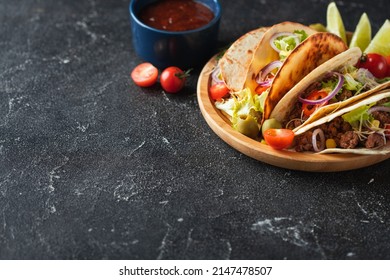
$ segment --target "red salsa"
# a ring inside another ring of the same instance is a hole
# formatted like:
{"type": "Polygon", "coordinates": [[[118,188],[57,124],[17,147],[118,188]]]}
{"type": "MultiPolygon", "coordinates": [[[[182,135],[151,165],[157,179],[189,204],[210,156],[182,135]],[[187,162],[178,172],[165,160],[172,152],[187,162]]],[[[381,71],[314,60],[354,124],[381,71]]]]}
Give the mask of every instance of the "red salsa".
{"type": "Polygon", "coordinates": [[[199,28],[207,24],[214,18],[214,14],[207,6],[192,0],[159,0],[148,5],[140,11],[139,16],[138,14],[140,20],[147,25],[157,29],[169,31],[185,31],[199,28]]]}

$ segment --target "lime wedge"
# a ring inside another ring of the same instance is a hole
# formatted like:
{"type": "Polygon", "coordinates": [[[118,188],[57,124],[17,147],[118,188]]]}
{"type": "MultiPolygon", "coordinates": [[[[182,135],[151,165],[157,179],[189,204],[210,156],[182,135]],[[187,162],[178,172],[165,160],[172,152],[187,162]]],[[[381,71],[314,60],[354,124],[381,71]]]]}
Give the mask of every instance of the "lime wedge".
{"type": "Polygon", "coordinates": [[[327,10],[327,30],[332,33],[340,37],[346,43],[348,42],[347,41],[345,29],[340,13],[335,3],[336,2],[332,2],[328,5],[327,10]]]}
{"type": "Polygon", "coordinates": [[[380,54],[384,56],[389,56],[390,54],[390,20],[387,19],[382,26],[378,31],[364,52],[367,53],[376,53],[380,54]]]}
{"type": "Polygon", "coordinates": [[[354,32],[349,46],[350,48],[355,47],[359,47],[363,53],[371,41],[371,25],[368,17],[366,13],[363,13],[356,27],[355,32],[354,32]]]}

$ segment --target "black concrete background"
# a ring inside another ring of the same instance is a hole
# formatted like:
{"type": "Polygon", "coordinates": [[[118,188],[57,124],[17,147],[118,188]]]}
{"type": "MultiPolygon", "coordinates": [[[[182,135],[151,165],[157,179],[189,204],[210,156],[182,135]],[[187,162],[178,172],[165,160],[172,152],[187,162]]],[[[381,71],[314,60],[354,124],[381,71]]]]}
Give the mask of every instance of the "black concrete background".
{"type": "MultiPolygon", "coordinates": [[[[390,259],[390,216],[389,161],[359,170],[336,173],[309,173],[286,170],[259,162],[237,152],[216,136],[203,119],[196,98],[196,85],[199,69],[194,70],[183,92],[175,96],[163,93],[159,85],[146,90],[135,86],[129,78],[129,72],[142,61],[136,57],[132,46],[128,15],[128,1],[27,0],[23,1],[0,0],[0,259],[390,259]]],[[[305,23],[325,22],[328,1],[305,0],[301,1],[232,1],[222,0],[223,13],[219,40],[221,48],[251,29],[287,20],[305,23]]],[[[353,30],[363,10],[368,13],[375,33],[388,16],[389,1],[337,1],[347,29],[353,30]]]]}

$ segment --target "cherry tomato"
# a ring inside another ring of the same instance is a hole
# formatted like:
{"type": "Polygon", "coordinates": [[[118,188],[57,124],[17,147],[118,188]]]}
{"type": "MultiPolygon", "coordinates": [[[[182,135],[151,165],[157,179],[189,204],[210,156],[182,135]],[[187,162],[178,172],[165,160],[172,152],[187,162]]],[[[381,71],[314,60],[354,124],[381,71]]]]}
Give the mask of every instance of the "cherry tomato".
{"type": "Polygon", "coordinates": [[[210,92],[210,97],[214,100],[220,100],[229,93],[229,89],[227,87],[224,83],[217,83],[213,85],[212,85],[209,90],[210,92]]]}
{"type": "MultiPolygon", "coordinates": [[[[302,104],[302,110],[304,114],[304,116],[309,117],[317,108],[327,104],[329,102],[323,102],[325,103],[314,105],[312,105],[305,103],[302,104]]],[[[305,99],[312,100],[317,100],[325,98],[328,94],[326,91],[322,90],[315,90],[306,97],[305,99]]]]}
{"type": "Polygon", "coordinates": [[[388,66],[387,69],[388,69],[387,72],[387,77],[390,77],[390,56],[388,56],[386,57],[387,65],[388,66]]]}
{"type": "Polygon", "coordinates": [[[293,142],[294,138],[294,133],[292,130],[288,129],[282,129],[271,128],[264,131],[263,135],[264,139],[268,145],[275,149],[279,150],[284,149],[290,147],[293,142]]]}
{"type": "Polygon", "coordinates": [[[186,79],[189,75],[189,71],[184,72],[184,71],[177,67],[173,66],[166,68],[162,73],[160,77],[160,81],[161,85],[166,92],[171,93],[176,93],[178,92],[184,87],[186,79]]]}
{"type": "Polygon", "coordinates": [[[147,87],[151,86],[155,84],[158,78],[158,69],[151,64],[152,63],[144,62],[146,63],[142,63],[135,67],[131,73],[131,77],[136,85],[143,87],[147,87]]]}
{"type": "Polygon", "coordinates": [[[358,68],[364,68],[370,71],[376,78],[381,78],[379,79],[386,77],[388,73],[388,64],[385,57],[379,54],[374,53],[371,53],[367,54],[363,54],[363,55],[357,65],[358,68]]]}

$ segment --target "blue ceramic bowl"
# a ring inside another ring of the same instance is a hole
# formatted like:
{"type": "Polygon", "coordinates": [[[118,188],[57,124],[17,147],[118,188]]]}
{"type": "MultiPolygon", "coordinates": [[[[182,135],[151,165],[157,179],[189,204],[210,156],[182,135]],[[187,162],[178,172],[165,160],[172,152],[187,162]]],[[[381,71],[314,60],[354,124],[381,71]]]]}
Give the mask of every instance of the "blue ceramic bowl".
{"type": "Polygon", "coordinates": [[[218,0],[195,0],[204,4],[212,10],[214,14],[213,20],[206,25],[194,30],[184,31],[166,31],[153,28],[140,21],[137,16],[142,8],[157,0],[131,0],[129,7],[133,44],[136,52],[142,59],[151,63],[161,69],[171,66],[177,66],[184,69],[195,68],[202,65],[207,62],[216,51],[218,36],[219,25],[221,14],[221,8],[218,0]]]}

